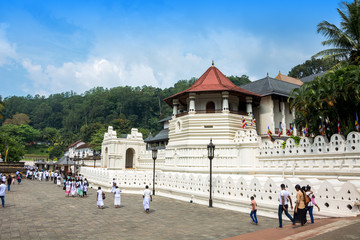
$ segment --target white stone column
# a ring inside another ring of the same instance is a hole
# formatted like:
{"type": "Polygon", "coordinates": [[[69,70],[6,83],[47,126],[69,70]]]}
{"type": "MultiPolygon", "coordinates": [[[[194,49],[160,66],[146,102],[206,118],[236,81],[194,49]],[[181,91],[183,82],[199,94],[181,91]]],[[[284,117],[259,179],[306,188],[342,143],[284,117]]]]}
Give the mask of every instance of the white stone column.
{"type": "Polygon", "coordinates": [[[295,108],[292,109],[292,113],[293,121],[292,119],[293,127],[293,135],[296,136],[297,136],[297,129],[294,123],[295,119],[295,108]]]}
{"type": "Polygon", "coordinates": [[[194,114],[195,112],[195,93],[190,93],[189,96],[190,103],[189,104],[189,112],[190,114],[194,114]]]}
{"type": "Polygon", "coordinates": [[[178,113],[178,109],[179,103],[177,99],[173,99],[173,116],[176,116],[178,113]]]}
{"type": "Polygon", "coordinates": [[[286,120],[285,107],[285,103],[286,102],[282,101],[280,103],[282,118],[282,123],[281,123],[283,131],[283,135],[286,135],[286,127],[287,129],[286,120]]]}
{"type": "Polygon", "coordinates": [[[225,91],[223,92],[222,93],[223,104],[222,112],[229,112],[229,103],[228,101],[229,93],[225,91]]]}
{"type": "Polygon", "coordinates": [[[274,105],[274,101],[270,95],[270,120],[269,127],[273,134],[275,134],[275,126],[274,115],[275,117],[274,110],[275,106],[274,105]]]}
{"type": "Polygon", "coordinates": [[[253,114],[252,105],[252,97],[247,96],[246,99],[246,110],[248,115],[251,116],[253,114]]]}

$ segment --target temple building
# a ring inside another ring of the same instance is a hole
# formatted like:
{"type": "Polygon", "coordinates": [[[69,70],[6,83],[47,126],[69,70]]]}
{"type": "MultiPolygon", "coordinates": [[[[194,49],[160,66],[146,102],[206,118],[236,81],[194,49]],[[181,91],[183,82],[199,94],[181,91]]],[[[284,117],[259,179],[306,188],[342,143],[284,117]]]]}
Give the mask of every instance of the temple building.
{"type": "MultiPolygon", "coordinates": [[[[317,196],[317,204],[322,207],[320,214],[324,216],[355,216],[360,213],[358,208],[354,207],[360,201],[360,132],[351,132],[346,137],[336,133],[329,139],[320,135],[314,138],[302,137],[299,144],[295,143],[294,139],[285,137],[276,137],[270,141],[267,136],[268,127],[273,133],[279,132],[278,127],[283,129],[284,134],[294,120],[294,112],[289,106],[288,99],[292,90],[311,80],[313,76],[302,79],[291,78],[280,73],[274,78],[266,77],[239,87],[234,85],[213,63],[191,87],[163,100],[172,108],[172,116],[159,121],[164,127],[157,135],[148,137],[144,140],[142,134],[135,128],[131,129],[131,133],[120,139],[110,125],[104,136],[101,153],[101,168],[81,166],[80,172],[86,177],[92,187],[100,186],[109,191],[113,178],[124,192],[140,193],[146,184],[151,188],[156,188],[157,194],[207,205],[209,191],[214,195],[214,206],[248,212],[249,196],[256,196],[257,203],[262,205],[261,215],[277,217],[279,186],[283,182],[292,195],[296,195],[294,185],[311,185],[317,196]],[[213,160],[209,160],[207,148],[210,141],[215,145],[213,160]],[[209,165],[213,174],[213,179],[209,175],[209,165]],[[211,181],[213,188],[208,189],[211,181]]],[[[294,125],[294,134],[302,133],[294,125]]]]}

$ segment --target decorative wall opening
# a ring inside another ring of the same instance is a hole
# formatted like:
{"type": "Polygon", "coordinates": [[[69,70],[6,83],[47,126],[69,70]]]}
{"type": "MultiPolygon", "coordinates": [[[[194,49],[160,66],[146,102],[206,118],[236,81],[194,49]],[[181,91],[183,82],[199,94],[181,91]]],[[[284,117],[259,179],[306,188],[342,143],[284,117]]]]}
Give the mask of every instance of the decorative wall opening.
{"type": "Polygon", "coordinates": [[[134,168],[133,164],[134,160],[135,150],[131,148],[130,148],[126,150],[126,159],[125,168],[134,168]]]}

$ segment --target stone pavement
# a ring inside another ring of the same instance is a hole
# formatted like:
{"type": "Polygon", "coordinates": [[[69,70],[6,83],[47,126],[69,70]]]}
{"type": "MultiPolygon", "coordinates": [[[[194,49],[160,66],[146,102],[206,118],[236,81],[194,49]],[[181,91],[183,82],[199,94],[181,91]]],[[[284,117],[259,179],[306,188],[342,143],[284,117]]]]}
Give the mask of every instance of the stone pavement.
{"type": "Polygon", "coordinates": [[[277,221],[269,218],[259,217],[260,225],[251,225],[249,215],[233,211],[216,208],[210,208],[201,205],[155,196],[151,205],[151,214],[145,214],[142,207],[142,195],[128,194],[122,194],[122,201],[121,208],[115,209],[113,205],[113,196],[106,192],[105,209],[96,209],[96,190],[89,189],[89,198],[66,198],[63,189],[50,182],[43,182],[24,180],[21,185],[15,185],[10,192],[6,192],[5,203],[5,208],[0,208],[0,240],[17,239],[220,239],[238,235],[262,229],[276,227],[277,221]]]}
{"type": "Polygon", "coordinates": [[[249,215],[233,211],[208,207],[156,196],[151,204],[151,214],[145,214],[142,207],[142,195],[122,194],[122,201],[121,208],[113,209],[113,195],[106,192],[105,209],[96,209],[96,190],[90,189],[88,198],[66,198],[63,189],[50,182],[43,182],[24,180],[22,184],[13,186],[11,192],[6,192],[6,208],[0,208],[0,240],[15,239],[222,239],[227,238],[235,240],[246,239],[310,239],[314,240],[327,239],[360,239],[360,217],[339,219],[334,218],[317,220],[315,224],[294,227],[287,221],[282,229],[276,229],[278,222],[274,219],[259,217],[260,225],[251,225],[249,215]]]}

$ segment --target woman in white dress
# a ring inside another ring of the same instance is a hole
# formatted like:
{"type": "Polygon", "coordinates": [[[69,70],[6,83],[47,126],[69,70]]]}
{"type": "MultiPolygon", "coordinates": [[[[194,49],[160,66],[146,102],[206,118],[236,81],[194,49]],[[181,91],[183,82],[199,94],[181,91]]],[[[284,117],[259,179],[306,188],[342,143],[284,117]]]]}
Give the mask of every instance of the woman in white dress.
{"type": "Polygon", "coordinates": [[[150,201],[152,201],[151,191],[149,189],[148,185],[146,185],[143,196],[143,206],[146,213],[148,214],[151,212],[149,211],[150,205],[150,201]]]}
{"type": "Polygon", "coordinates": [[[61,176],[59,175],[55,178],[57,178],[57,186],[61,186],[61,176]]]}
{"type": "Polygon", "coordinates": [[[77,190],[75,181],[73,181],[71,187],[71,195],[73,198],[76,194],[77,190]]]}
{"type": "Polygon", "coordinates": [[[98,208],[104,209],[102,208],[104,208],[104,200],[103,202],[104,198],[103,195],[106,195],[102,192],[101,187],[98,187],[97,196],[97,204],[98,208]]]}
{"type": "Polygon", "coordinates": [[[115,186],[115,190],[113,191],[114,193],[114,204],[115,208],[119,208],[121,204],[121,198],[120,194],[121,190],[117,187],[119,186],[115,186]]]}

